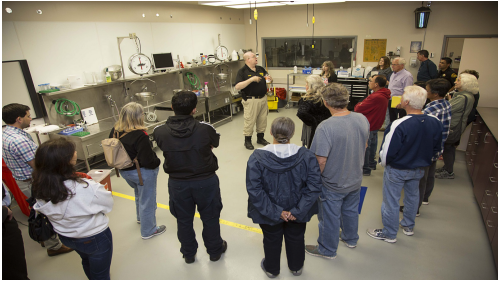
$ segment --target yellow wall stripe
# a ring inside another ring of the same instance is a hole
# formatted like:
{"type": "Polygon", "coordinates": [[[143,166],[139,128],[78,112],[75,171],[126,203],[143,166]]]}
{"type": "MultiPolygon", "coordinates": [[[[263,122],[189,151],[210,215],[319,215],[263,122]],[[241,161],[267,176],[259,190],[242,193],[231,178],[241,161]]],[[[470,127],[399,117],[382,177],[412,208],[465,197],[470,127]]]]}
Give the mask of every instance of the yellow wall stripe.
{"type": "MultiPolygon", "coordinates": [[[[221,219],[219,219],[220,223],[229,226],[249,231],[257,233],[262,234],[262,230],[261,229],[236,223],[221,219]]],[[[112,194],[115,196],[130,200],[135,201],[135,197],[113,191],[112,194]]],[[[157,204],[158,207],[164,209],[169,210],[169,206],[164,204],[158,203],[157,204]]],[[[199,213],[195,213],[195,217],[200,218],[200,217],[199,213]]]]}

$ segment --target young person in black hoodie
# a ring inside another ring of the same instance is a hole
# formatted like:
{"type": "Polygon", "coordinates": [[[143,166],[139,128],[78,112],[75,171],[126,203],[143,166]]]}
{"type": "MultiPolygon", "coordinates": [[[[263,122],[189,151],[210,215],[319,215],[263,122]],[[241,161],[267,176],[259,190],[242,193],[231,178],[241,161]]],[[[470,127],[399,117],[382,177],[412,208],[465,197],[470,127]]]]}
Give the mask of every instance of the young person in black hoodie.
{"type": "Polygon", "coordinates": [[[181,243],[181,252],[186,263],[194,263],[198,246],[193,227],[193,220],[197,206],[203,224],[203,240],[211,261],[218,261],[227,248],[227,243],[221,237],[219,219],[222,206],[219,184],[219,180],[215,172],[218,168],[217,157],[213,154],[212,149],[218,147],[220,136],[209,123],[201,122],[194,119],[193,115],[196,111],[197,99],[196,95],[190,91],[182,91],[174,94],[171,102],[175,115],[168,118],[165,124],[154,128],[154,139],[163,153],[165,160],[163,165],[165,173],[169,174],[168,186],[169,190],[169,201],[170,211],[177,220],[178,232],[178,238],[181,243]]]}
{"type": "Polygon", "coordinates": [[[153,150],[144,123],[144,111],[142,105],[134,102],[130,102],[124,106],[120,112],[119,119],[110,133],[109,137],[113,138],[116,131],[121,142],[131,159],[135,159],[137,157],[139,164],[144,185],[140,185],[139,177],[136,166],[120,170],[120,174],[133,189],[134,187],[136,207],[137,223],[141,224],[141,233],[142,239],[148,239],[166,232],[166,225],[157,226],[156,221],[156,214],[157,204],[156,200],[157,178],[161,161],[153,150]]]}

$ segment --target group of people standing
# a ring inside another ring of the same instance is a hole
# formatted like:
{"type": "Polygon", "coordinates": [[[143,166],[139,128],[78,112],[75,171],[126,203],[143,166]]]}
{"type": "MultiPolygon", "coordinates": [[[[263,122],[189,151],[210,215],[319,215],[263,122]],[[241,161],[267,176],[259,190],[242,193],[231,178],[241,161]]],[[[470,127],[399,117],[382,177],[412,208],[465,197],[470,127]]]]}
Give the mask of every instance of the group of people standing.
{"type": "MultiPolygon", "coordinates": [[[[280,274],[281,245],[284,237],[289,270],[296,276],[301,275],[306,254],[329,259],[336,259],[339,240],[349,248],[356,248],[358,240],[358,211],[362,179],[376,169],[377,133],[384,123],[388,100],[395,95],[403,96],[397,109],[405,110],[406,115],[397,117],[386,128],[380,150],[380,162],[384,169],[382,215],[383,228],[373,228],[366,231],[370,237],[395,244],[399,226],[409,236],[414,234],[415,220],[421,204],[427,204],[434,185],[437,158],[443,153],[446,160],[447,148],[453,150],[466,125],[467,117],[474,105],[474,96],[478,91],[477,78],[467,73],[461,73],[455,83],[455,92],[450,102],[446,98],[452,85],[444,78],[427,80],[424,87],[413,86],[413,78],[404,68],[404,58],[397,58],[392,61],[392,72],[386,77],[388,58],[384,56],[369,79],[369,87],[373,92],[356,106],[353,112],[348,110],[349,94],[344,86],[337,83],[332,63],[324,62],[322,76],[312,75],[306,78],[306,93],[299,105],[297,114],[304,123],[302,131],[303,147],[289,143],[295,132],[295,124],[290,118],[279,117],[272,121],[270,133],[273,139],[271,144],[264,139],[267,123],[267,105],[264,68],[258,66],[255,54],[249,52],[244,55],[246,65],[238,72],[236,88],[243,90],[245,148],[254,149],[250,139],[256,126],[257,142],[264,146],[254,151],[247,161],[246,184],[248,195],[248,217],[261,226],[264,237],[264,255],[260,268],[272,279],[280,274]],[[304,238],[307,223],[314,214],[318,214],[319,234],[316,244],[306,245],[304,238]],[[404,189],[404,207],[398,205],[404,189]],[[403,219],[399,221],[399,211],[403,212],[403,219]]],[[[81,257],[84,270],[89,279],[108,279],[113,251],[113,241],[106,214],[112,210],[113,198],[104,186],[74,171],[77,155],[75,144],[63,138],[47,141],[38,147],[23,129],[29,126],[31,119],[28,106],[11,104],[4,107],[2,117],[7,126],[3,134],[3,156],[23,192],[36,199],[35,209],[48,217],[58,235],[45,242],[49,256],[75,250],[81,257]]],[[[203,223],[203,240],[211,261],[218,261],[227,249],[227,242],[221,238],[219,218],[223,206],[219,180],[216,174],[218,163],[213,149],[218,147],[220,136],[210,124],[194,119],[198,97],[190,91],[181,91],[172,96],[172,108],[175,114],[154,130],[153,138],[164,155],[163,169],[169,176],[168,183],[170,212],[177,220],[177,233],[181,246],[180,250],[186,263],[194,263],[198,247],[193,226],[196,206],[203,223]]],[[[135,191],[136,215],[142,239],[149,239],[166,232],[166,226],[156,224],[156,197],[157,179],[161,162],[152,148],[144,123],[144,109],[140,104],[132,102],[124,106],[108,137],[118,137],[130,158],[139,160],[139,171],[134,167],[120,170],[120,174],[135,191]]],[[[445,172],[454,167],[445,161],[445,172]]]]}

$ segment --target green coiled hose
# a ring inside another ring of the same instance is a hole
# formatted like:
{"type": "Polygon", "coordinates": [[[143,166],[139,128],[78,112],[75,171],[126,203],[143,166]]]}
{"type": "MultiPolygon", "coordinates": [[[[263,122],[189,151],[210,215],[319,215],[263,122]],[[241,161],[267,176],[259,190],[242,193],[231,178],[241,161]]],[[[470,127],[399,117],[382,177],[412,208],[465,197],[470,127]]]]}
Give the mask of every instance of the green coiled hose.
{"type": "Polygon", "coordinates": [[[59,98],[61,99],[56,100],[55,107],[56,112],[61,115],[70,116],[74,116],[80,114],[80,107],[76,102],[63,98],[59,98]],[[72,106],[72,110],[65,110],[64,107],[68,105],[68,104],[72,106]]]}
{"type": "Polygon", "coordinates": [[[195,90],[201,88],[201,83],[199,79],[195,74],[191,72],[187,72],[186,75],[190,84],[195,90]]]}

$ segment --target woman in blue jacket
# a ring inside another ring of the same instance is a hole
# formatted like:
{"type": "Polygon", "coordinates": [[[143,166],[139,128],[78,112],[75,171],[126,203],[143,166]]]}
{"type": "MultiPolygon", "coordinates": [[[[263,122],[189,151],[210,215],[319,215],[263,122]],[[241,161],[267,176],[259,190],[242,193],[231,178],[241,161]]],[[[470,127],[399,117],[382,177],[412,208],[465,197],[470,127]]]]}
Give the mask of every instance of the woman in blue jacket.
{"type": "Polygon", "coordinates": [[[318,162],[314,154],[309,150],[289,142],[294,133],[295,127],[294,123],[289,117],[279,117],[274,120],[271,127],[271,134],[273,138],[273,143],[254,151],[247,162],[246,181],[247,191],[249,195],[248,204],[248,215],[254,222],[259,224],[264,234],[264,249],[265,257],[261,262],[261,267],[269,278],[275,278],[280,272],[280,261],[282,241],[284,235],[285,241],[288,266],[294,276],[301,275],[305,257],[305,247],[304,236],[306,228],[306,224],[317,211],[317,206],[316,202],[321,192],[321,176],[318,162]]]}

